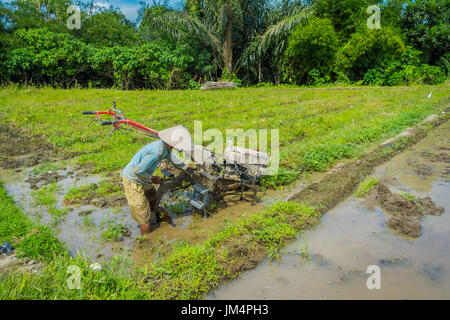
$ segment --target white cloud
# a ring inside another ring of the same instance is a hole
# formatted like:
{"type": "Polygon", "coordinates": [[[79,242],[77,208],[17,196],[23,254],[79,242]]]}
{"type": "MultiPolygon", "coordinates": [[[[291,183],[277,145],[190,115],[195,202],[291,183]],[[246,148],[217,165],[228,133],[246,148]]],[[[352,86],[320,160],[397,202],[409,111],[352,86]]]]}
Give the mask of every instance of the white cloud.
{"type": "Polygon", "coordinates": [[[120,9],[128,19],[133,21],[137,18],[138,12],[139,7],[140,9],[140,5],[136,4],[137,5],[131,4],[122,4],[121,6],[120,4],[120,9]]]}
{"type": "Polygon", "coordinates": [[[97,6],[105,8],[109,8],[110,6],[111,5],[105,2],[98,2],[93,4],[96,6],[97,6]]]}

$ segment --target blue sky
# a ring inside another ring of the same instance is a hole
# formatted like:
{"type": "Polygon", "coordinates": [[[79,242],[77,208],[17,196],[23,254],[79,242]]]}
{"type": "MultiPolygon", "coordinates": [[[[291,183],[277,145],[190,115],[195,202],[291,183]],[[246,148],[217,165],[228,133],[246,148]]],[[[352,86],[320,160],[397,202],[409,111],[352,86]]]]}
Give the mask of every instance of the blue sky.
{"type": "MultiPolygon", "coordinates": [[[[127,18],[133,21],[137,18],[137,12],[140,7],[139,2],[141,0],[96,0],[93,2],[101,6],[105,6],[109,8],[110,5],[113,5],[115,7],[119,7],[121,11],[125,14],[127,18]]],[[[171,6],[176,7],[181,6],[179,5],[185,1],[183,0],[142,0],[150,4],[163,4],[166,2],[171,6]]],[[[3,2],[10,2],[13,0],[3,0],[3,2]]]]}
{"type": "MultiPolygon", "coordinates": [[[[139,0],[99,0],[95,2],[100,5],[104,5],[109,7],[109,5],[113,5],[115,7],[119,7],[121,11],[125,14],[127,18],[133,21],[137,18],[137,11],[140,7],[139,0]]],[[[185,1],[181,0],[167,0],[168,4],[172,6],[176,6],[185,1]]],[[[162,4],[166,2],[165,0],[145,0],[149,5],[154,3],[158,4],[162,4]]]]}

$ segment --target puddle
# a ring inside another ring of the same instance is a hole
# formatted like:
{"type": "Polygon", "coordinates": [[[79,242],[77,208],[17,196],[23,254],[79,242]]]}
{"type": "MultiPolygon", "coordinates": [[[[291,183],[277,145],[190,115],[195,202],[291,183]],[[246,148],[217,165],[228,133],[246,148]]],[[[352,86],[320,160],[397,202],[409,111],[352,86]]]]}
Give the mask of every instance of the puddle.
{"type": "MultiPolygon", "coordinates": [[[[67,244],[71,254],[74,255],[82,251],[95,261],[101,261],[126,250],[131,244],[133,239],[139,235],[139,229],[129,216],[129,212],[127,208],[108,208],[104,209],[96,207],[92,205],[82,205],[78,207],[67,207],[63,206],[63,201],[66,194],[71,188],[82,186],[94,183],[98,183],[105,179],[99,175],[92,175],[85,177],[77,177],[68,169],[54,171],[54,174],[58,174],[60,178],[57,182],[58,189],[55,194],[56,202],[55,208],[60,209],[69,208],[70,211],[63,217],[61,221],[53,227],[58,238],[67,244]],[[106,228],[107,221],[113,221],[120,222],[126,226],[131,233],[130,237],[124,238],[119,242],[105,242],[101,240],[102,235],[106,228]]],[[[46,207],[36,205],[32,195],[35,190],[31,189],[30,184],[27,180],[33,168],[26,168],[18,172],[14,171],[14,174],[6,170],[0,170],[0,177],[8,193],[30,218],[43,224],[48,224],[52,223],[52,217],[46,207]]],[[[42,187],[41,183],[38,183],[36,189],[42,187]]]]}
{"type": "Polygon", "coordinates": [[[392,192],[406,193],[419,197],[431,197],[436,204],[445,208],[445,213],[440,216],[427,216],[421,221],[422,231],[419,238],[412,240],[391,232],[385,225],[390,218],[378,205],[370,209],[365,200],[352,196],[324,215],[319,226],[285,248],[280,263],[266,261],[253,270],[242,274],[240,278],[225,285],[208,295],[207,299],[450,299],[450,197],[449,164],[445,156],[440,155],[438,160],[428,154],[449,154],[450,121],[435,130],[421,142],[377,168],[372,175],[388,186],[392,192]],[[366,283],[369,276],[366,271],[370,265],[378,265],[381,270],[381,290],[369,290],[366,283]],[[306,249],[310,257],[304,259],[306,249]]]}

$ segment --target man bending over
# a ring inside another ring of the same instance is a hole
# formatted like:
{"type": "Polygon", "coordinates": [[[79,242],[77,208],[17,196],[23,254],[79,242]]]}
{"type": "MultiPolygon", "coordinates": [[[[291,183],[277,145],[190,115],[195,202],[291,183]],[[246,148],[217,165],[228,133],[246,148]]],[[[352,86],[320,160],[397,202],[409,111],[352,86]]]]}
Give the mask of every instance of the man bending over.
{"type": "MultiPolygon", "coordinates": [[[[175,167],[181,170],[185,170],[189,167],[171,151],[174,148],[179,151],[191,152],[192,148],[192,139],[187,129],[183,126],[162,130],[159,134],[160,140],[149,144],[137,152],[130,162],[125,168],[123,172],[123,180],[125,193],[130,209],[132,219],[136,221],[140,226],[141,234],[144,235],[151,233],[151,220],[152,216],[158,218],[157,205],[159,204],[157,191],[154,185],[162,185],[162,180],[158,177],[153,175],[162,160],[167,159],[173,163],[175,167]]],[[[170,223],[171,219],[165,214],[170,223]]]]}

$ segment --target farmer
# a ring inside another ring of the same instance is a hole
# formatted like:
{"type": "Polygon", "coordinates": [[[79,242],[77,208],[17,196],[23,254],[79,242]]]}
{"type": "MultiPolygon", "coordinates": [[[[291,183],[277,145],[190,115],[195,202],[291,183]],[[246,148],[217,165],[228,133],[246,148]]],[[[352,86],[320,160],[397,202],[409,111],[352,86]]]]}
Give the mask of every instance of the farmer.
{"type": "MultiPolygon", "coordinates": [[[[130,209],[132,219],[139,223],[142,236],[151,232],[151,223],[154,218],[158,219],[160,218],[157,212],[158,197],[162,196],[161,192],[157,192],[154,185],[160,185],[157,191],[160,191],[163,181],[158,177],[153,175],[156,170],[163,159],[167,159],[174,164],[175,167],[181,170],[186,170],[189,166],[185,164],[182,160],[172,153],[172,149],[187,152],[191,152],[193,145],[192,139],[188,130],[183,126],[162,130],[158,135],[161,140],[149,144],[136,153],[133,158],[123,171],[123,178],[125,193],[130,209]]],[[[164,211],[164,218],[171,224],[171,217],[164,211]]]]}

